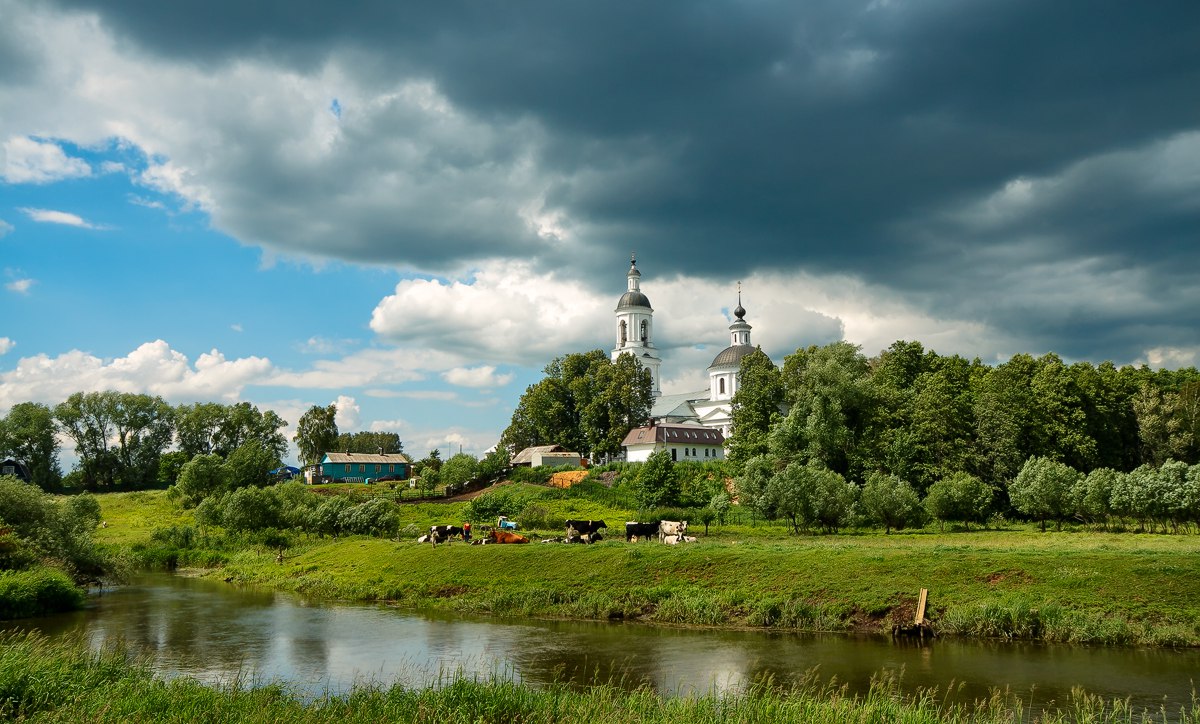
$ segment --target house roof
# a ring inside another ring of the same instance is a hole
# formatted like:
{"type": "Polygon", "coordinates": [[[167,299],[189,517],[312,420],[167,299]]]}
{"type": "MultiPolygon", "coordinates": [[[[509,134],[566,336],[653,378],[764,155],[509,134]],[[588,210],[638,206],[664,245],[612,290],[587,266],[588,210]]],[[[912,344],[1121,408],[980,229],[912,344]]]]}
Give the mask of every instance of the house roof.
{"type": "Polygon", "coordinates": [[[563,446],[556,444],[551,445],[535,446],[528,447],[522,450],[510,460],[510,464],[514,465],[532,463],[534,454],[537,453],[564,453],[569,452],[563,446]]]}
{"type": "Polygon", "coordinates": [[[631,429],[623,441],[622,446],[657,443],[669,443],[715,445],[724,445],[724,437],[720,431],[716,429],[693,425],[659,424],[631,429]]]}
{"type": "Polygon", "coordinates": [[[410,463],[409,459],[405,456],[401,454],[378,454],[335,452],[327,452],[321,462],[326,463],[410,463]]]}
{"type": "Polygon", "coordinates": [[[697,415],[692,405],[693,401],[707,400],[710,392],[706,389],[698,391],[669,395],[662,395],[654,399],[650,415],[653,419],[662,419],[679,418],[675,421],[686,419],[695,419],[697,415]]]}

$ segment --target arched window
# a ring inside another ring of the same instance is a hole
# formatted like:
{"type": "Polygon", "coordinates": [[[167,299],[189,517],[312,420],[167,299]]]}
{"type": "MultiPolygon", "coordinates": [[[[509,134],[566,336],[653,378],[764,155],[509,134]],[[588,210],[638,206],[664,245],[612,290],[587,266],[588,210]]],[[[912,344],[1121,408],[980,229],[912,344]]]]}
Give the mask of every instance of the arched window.
{"type": "Polygon", "coordinates": [[[719,382],[719,394],[725,394],[725,379],[720,377],[719,382]]]}
{"type": "Polygon", "coordinates": [[[641,323],[641,340],[644,342],[648,341],[648,323],[645,319],[641,323]]]}
{"type": "Polygon", "coordinates": [[[625,320],[621,320],[619,326],[619,345],[624,346],[627,340],[627,323],[625,320]]]}

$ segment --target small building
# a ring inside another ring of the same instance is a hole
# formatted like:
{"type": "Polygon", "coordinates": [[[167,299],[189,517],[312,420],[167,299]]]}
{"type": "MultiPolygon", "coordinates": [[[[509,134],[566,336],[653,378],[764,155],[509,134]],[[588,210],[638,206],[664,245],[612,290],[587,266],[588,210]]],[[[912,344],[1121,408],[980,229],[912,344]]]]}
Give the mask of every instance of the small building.
{"type": "Polygon", "coordinates": [[[631,429],[622,443],[628,462],[645,462],[651,454],[660,450],[669,450],[673,461],[693,460],[707,461],[724,459],[725,438],[719,429],[707,427],[699,424],[674,424],[661,423],[631,429]]]}
{"type": "Polygon", "coordinates": [[[512,458],[511,463],[513,467],[521,466],[528,467],[553,466],[573,466],[578,467],[583,465],[583,457],[577,452],[567,451],[562,445],[556,445],[533,446],[524,449],[512,458]]]}
{"type": "Polygon", "coordinates": [[[7,458],[0,462],[0,475],[13,476],[22,481],[27,483],[31,482],[31,475],[29,469],[25,464],[12,458],[7,458]]]}
{"type": "Polygon", "coordinates": [[[407,480],[411,474],[411,464],[408,458],[401,454],[352,453],[345,452],[328,452],[323,457],[321,463],[305,470],[308,483],[321,482],[345,482],[362,483],[383,478],[390,480],[407,480]]]}

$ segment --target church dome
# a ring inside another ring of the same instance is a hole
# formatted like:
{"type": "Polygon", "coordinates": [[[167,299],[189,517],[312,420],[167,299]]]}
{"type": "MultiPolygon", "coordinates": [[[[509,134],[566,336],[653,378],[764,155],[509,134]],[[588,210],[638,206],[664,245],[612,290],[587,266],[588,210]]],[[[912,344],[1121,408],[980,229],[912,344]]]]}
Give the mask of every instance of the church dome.
{"type": "Polygon", "coordinates": [[[651,306],[649,299],[645,294],[639,291],[628,291],[621,296],[616,309],[632,307],[643,307],[650,308],[651,306]]]}
{"type": "Polygon", "coordinates": [[[739,366],[741,361],[745,356],[754,351],[755,347],[748,345],[733,345],[726,348],[717,355],[713,360],[710,367],[739,366]]]}

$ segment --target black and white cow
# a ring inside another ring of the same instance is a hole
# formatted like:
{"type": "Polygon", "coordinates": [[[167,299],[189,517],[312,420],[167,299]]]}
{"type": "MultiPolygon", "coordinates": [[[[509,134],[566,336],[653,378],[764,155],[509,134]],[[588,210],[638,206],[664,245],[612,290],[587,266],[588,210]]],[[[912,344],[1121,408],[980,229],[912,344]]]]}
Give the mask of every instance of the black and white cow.
{"type": "Polygon", "coordinates": [[[444,525],[434,525],[430,527],[429,540],[435,546],[440,542],[444,541],[448,543],[453,535],[463,538],[464,532],[462,526],[444,525]]]}
{"type": "Polygon", "coordinates": [[[687,521],[668,521],[664,520],[660,522],[658,532],[660,542],[665,543],[669,542],[676,543],[683,537],[687,529],[687,521]],[[667,539],[675,539],[670,541],[667,539]]]}
{"type": "Polygon", "coordinates": [[[600,520],[565,520],[567,538],[579,537],[585,542],[589,543],[599,540],[598,531],[602,528],[607,529],[606,521],[600,520]]]}
{"type": "Polygon", "coordinates": [[[645,540],[659,533],[660,525],[661,521],[646,522],[626,521],[625,528],[627,542],[632,542],[636,537],[639,541],[645,540]]]}

